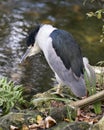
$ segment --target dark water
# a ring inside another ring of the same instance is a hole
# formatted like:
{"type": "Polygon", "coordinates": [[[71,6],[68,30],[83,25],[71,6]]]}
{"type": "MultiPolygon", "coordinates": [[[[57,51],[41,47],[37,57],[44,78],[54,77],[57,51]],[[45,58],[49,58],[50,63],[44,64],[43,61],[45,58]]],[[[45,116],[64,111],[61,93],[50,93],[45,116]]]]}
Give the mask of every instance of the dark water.
{"type": "Polygon", "coordinates": [[[0,3],[0,76],[4,76],[8,77],[19,84],[23,84],[25,88],[27,88],[28,92],[33,93],[44,91],[52,87],[54,83],[51,79],[54,76],[52,72],[47,64],[43,55],[44,54],[40,54],[34,57],[34,56],[27,60],[22,66],[18,65],[19,62],[26,49],[25,41],[28,31],[35,27],[38,23],[49,23],[61,29],[64,29],[68,31],[73,34],[74,37],[77,41],[80,44],[83,55],[89,58],[91,64],[95,65],[98,61],[103,60],[104,60],[104,43],[99,42],[100,38],[102,25],[103,23],[95,18],[88,18],[86,15],[87,12],[100,8],[100,5],[86,4],[87,5],[83,7],[82,0],[64,0],[66,1],[58,0],[40,0],[37,1],[33,0],[1,0],[0,3]]]}

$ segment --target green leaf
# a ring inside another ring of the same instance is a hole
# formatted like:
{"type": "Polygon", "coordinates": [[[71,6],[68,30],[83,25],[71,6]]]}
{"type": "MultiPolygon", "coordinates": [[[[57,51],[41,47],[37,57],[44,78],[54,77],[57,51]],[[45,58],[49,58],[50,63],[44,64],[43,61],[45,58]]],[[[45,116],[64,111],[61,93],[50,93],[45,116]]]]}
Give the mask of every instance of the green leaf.
{"type": "Polygon", "coordinates": [[[2,107],[3,113],[7,113],[14,107],[18,107],[18,105],[24,103],[25,101],[22,96],[23,89],[21,85],[14,85],[13,81],[8,81],[6,77],[2,77],[0,80],[0,107],[2,107]]]}
{"type": "Polygon", "coordinates": [[[95,13],[97,18],[100,19],[102,18],[102,12],[100,11],[96,11],[95,13]]]}
{"type": "Polygon", "coordinates": [[[100,101],[95,103],[94,102],[93,108],[94,106],[94,110],[96,114],[101,114],[102,112],[101,106],[101,102],[100,101]]]}

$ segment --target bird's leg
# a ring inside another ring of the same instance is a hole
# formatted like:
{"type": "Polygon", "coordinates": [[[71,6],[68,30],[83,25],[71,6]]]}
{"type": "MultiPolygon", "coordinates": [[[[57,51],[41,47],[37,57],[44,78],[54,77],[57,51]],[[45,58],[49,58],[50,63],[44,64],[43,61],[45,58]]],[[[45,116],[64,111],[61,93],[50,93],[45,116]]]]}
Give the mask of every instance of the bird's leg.
{"type": "Polygon", "coordinates": [[[55,92],[51,94],[56,94],[62,96],[60,97],[64,97],[64,95],[62,93],[62,84],[60,82],[57,87],[56,92],[55,92]]]}
{"type": "Polygon", "coordinates": [[[63,93],[62,92],[61,85],[60,82],[57,87],[56,93],[59,94],[63,93]]]}

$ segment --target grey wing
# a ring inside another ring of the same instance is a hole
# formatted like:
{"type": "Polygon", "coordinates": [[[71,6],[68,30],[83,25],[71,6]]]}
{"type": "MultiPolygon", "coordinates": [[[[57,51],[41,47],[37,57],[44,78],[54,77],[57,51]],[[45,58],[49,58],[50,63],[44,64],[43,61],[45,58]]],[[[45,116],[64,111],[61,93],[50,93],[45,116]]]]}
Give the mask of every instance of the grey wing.
{"type": "Polygon", "coordinates": [[[51,33],[50,37],[52,38],[52,41],[50,45],[49,46],[48,58],[48,62],[53,71],[55,72],[65,85],[71,86],[70,87],[72,91],[76,96],[81,97],[86,95],[86,90],[84,81],[83,76],[83,63],[80,51],[78,46],[73,40],[71,36],[67,32],[63,32],[63,30],[54,30],[57,32],[51,33]]]}
{"type": "Polygon", "coordinates": [[[55,50],[55,51],[57,55],[58,56],[60,57],[64,64],[67,69],[70,69],[71,68],[74,74],[78,77],[80,77],[81,74],[83,74],[83,62],[81,52],[79,47],[75,40],[73,39],[72,35],[67,32],[63,30],[55,30],[51,33],[50,37],[52,38],[52,45],[55,50]]]}

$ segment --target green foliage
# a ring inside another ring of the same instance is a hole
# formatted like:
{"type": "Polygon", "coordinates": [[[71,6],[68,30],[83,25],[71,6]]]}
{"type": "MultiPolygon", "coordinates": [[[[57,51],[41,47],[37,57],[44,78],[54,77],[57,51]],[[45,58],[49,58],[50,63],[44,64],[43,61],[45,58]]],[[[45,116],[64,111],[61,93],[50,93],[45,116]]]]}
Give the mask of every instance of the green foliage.
{"type": "MultiPolygon", "coordinates": [[[[104,16],[104,8],[102,8],[94,12],[88,12],[86,15],[89,17],[96,17],[98,19],[103,21],[104,19],[103,20],[104,16]]],[[[102,32],[100,42],[102,43],[103,42],[104,44],[104,23],[102,27],[102,32]]],[[[96,1],[94,0],[84,0],[83,4],[85,5],[87,2],[91,2],[92,3],[96,1]]]]}
{"type": "MultiPolygon", "coordinates": [[[[94,12],[88,12],[86,15],[89,17],[96,17],[98,19],[103,21],[104,11],[103,7],[102,9],[100,9],[94,12]]],[[[102,112],[101,107],[101,102],[96,102],[98,103],[93,104],[94,110],[96,114],[100,114],[102,112]]],[[[87,79],[88,91],[89,91],[89,95],[92,95],[96,93],[96,87],[92,86],[89,86],[88,80],[87,79]]],[[[104,25],[103,23],[102,30],[102,34],[100,40],[101,44],[102,43],[104,42],[104,25]]],[[[91,2],[92,3],[96,0],[84,0],[83,4],[84,4],[85,6],[86,2],[91,2]]],[[[103,78],[102,77],[102,74],[100,79],[101,83],[103,78]]],[[[104,61],[100,62],[103,63],[104,63],[104,61]]]]}
{"type": "Polygon", "coordinates": [[[93,17],[93,16],[99,19],[102,19],[103,17],[104,9],[101,9],[94,12],[91,12],[87,13],[88,18],[89,17],[93,17]]]}
{"type": "MultiPolygon", "coordinates": [[[[89,93],[89,97],[90,96],[94,94],[97,93],[96,88],[96,81],[91,87],[91,84],[88,76],[86,72],[85,71],[84,75],[86,83],[87,89],[89,93]]],[[[93,104],[94,112],[97,114],[101,114],[102,110],[101,109],[101,102],[99,102],[101,101],[97,102],[93,104]]]]}
{"type": "MultiPolygon", "coordinates": [[[[90,12],[86,14],[88,17],[96,17],[98,19],[103,20],[104,13],[104,9],[99,9],[101,10],[98,10],[94,12],[90,12]]],[[[104,42],[104,23],[102,27],[102,32],[100,40],[101,43],[104,42]]]]}
{"type": "MultiPolygon", "coordinates": [[[[35,96],[31,101],[31,104],[33,104],[33,106],[38,107],[39,110],[42,109],[41,110],[43,109],[42,106],[44,107],[47,108],[51,105],[49,105],[51,100],[63,102],[66,107],[65,110],[66,110],[67,118],[67,120],[68,118],[70,122],[73,122],[73,118],[74,120],[77,114],[76,111],[77,109],[69,105],[70,103],[70,101],[71,103],[73,99],[74,101],[77,100],[77,99],[70,96],[70,100],[69,98],[65,98],[59,97],[61,98],[52,96],[51,97],[48,95],[45,96],[45,94],[43,98],[43,95],[40,95],[40,96],[36,98],[35,96]],[[39,109],[39,106],[41,108],[39,109]],[[44,103],[44,106],[43,105],[44,103]]],[[[49,108],[50,110],[51,112],[51,107],[49,108]]]]}
{"type": "Polygon", "coordinates": [[[97,102],[93,104],[95,114],[96,113],[97,114],[101,114],[102,112],[101,105],[102,105],[100,101],[98,102],[97,102]]]}
{"type": "Polygon", "coordinates": [[[16,87],[12,81],[7,81],[7,78],[4,77],[0,79],[0,106],[2,109],[4,114],[8,113],[10,110],[11,109],[14,107],[18,106],[20,104],[24,103],[25,101],[22,96],[22,94],[23,90],[21,85],[16,85],[16,87]]]}
{"type": "Polygon", "coordinates": [[[91,83],[90,79],[91,79],[88,75],[86,71],[84,72],[84,76],[87,88],[89,95],[90,96],[96,93],[96,80],[92,81],[94,83],[91,83]]]}
{"type": "MultiPolygon", "coordinates": [[[[103,68],[99,69],[101,70],[101,72],[98,79],[98,82],[100,86],[103,86],[104,82],[104,75],[103,68]]],[[[96,64],[99,66],[104,66],[104,61],[100,61],[96,64]]]]}

